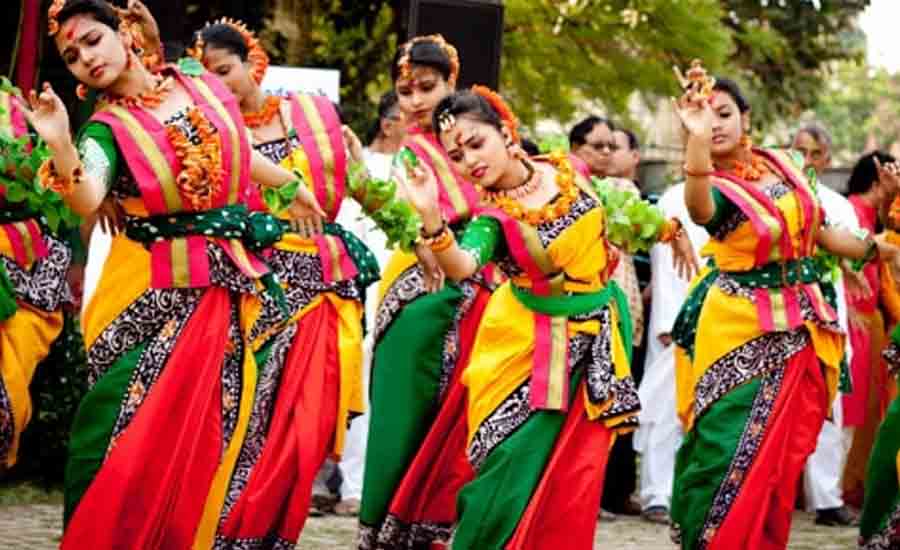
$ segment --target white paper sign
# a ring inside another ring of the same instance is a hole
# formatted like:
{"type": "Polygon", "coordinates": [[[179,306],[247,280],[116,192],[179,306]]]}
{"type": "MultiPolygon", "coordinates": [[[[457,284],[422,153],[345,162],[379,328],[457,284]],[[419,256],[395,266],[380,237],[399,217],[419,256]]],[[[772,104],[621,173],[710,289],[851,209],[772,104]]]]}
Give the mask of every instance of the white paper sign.
{"type": "Polygon", "coordinates": [[[340,73],[337,69],[326,69],[299,67],[269,66],[261,86],[264,91],[280,94],[292,92],[298,92],[313,95],[324,95],[335,103],[339,103],[340,73]]]}

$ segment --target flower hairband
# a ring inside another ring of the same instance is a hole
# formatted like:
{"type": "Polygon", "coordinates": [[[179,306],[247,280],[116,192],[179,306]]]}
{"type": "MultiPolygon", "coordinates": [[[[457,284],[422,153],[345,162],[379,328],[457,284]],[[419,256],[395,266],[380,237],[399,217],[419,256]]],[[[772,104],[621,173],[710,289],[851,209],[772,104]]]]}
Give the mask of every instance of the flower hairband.
{"type": "Polygon", "coordinates": [[[63,8],[67,0],[54,0],[48,10],[48,35],[53,36],[59,32],[59,24],[57,18],[59,13],[63,8]]]}
{"type": "Polygon", "coordinates": [[[488,103],[495,111],[509,132],[513,142],[517,144],[521,142],[518,130],[520,124],[518,119],[503,98],[497,93],[486,86],[474,85],[471,89],[472,93],[480,96],[485,99],[488,103]]]}
{"type": "MultiPolygon", "coordinates": [[[[251,64],[251,76],[256,84],[261,84],[269,65],[269,57],[256,36],[243,22],[225,17],[213,22],[207,22],[203,29],[219,24],[227,26],[238,32],[242,37],[248,49],[248,59],[251,64]]],[[[201,32],[197,32],[197,37],[192,47],[187,49],[188,55],[202,62],[205,45],[201,32]]]]}
{"type": "Polygon", "coordinates": [[[415,37],[401,46],[403,53],[400,57],[397,63],[400,70],[400,76],[405,79],[411,78],[412,74],[412,63],[410,57],[411,50],[414,45],[421,42],[431,42],[439,46],[443,52],[447,55],[450,65],[450,72],[449,81],[454,84],[458,77],[460,69],[459,56],[456,48],[445,40],[441,34],[433,34],[435,35],[419,36],[415,37]]]}

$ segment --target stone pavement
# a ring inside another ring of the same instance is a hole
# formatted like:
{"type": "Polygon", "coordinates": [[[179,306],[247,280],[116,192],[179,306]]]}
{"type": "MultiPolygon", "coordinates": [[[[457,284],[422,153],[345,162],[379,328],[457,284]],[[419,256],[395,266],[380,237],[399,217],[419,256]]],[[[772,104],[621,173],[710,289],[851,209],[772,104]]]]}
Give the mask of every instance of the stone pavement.
{"type": "MultiPolygon", "coordinates": [[[[0,506],[0,546],[5,550],[50,550],[58,547],[61,525],[61,505],[30,505],[26,506],[0,506]]],[[[669,542],[666,529],[637,520],[621,519],[605,523],[598,529],[595,548],[623,550],[674,550],[675,546],[669,542]]],[[[814,526],[810,514],[798,513],[794,519],[790,550],[849,550],[855,548],[856,533],[854,529],[823,528],[814,526]]],[[[353,549],[355,519],[328,517],[323,518],[310,518],[298,546],[298,550],[322,550],[353,549]]]]}

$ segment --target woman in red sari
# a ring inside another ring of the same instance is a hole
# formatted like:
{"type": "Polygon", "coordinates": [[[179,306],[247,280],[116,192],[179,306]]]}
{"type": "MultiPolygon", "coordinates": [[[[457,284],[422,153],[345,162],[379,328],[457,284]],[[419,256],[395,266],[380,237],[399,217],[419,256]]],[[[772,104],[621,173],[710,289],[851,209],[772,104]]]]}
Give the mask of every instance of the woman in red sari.
{"type": "MultiPolygon", "coordinates": [[[[239,451],[247,437],[260,366],[266,364],[270,350],[251,338],[251,329],[258,320],[264,299],[285,300],[268,267],[256,253],[280,238],[281,228],[270,216],[249,214],[243,202],[252,180],[276,189],[296,181],[296,176],[252,152],[234,97],[196,62],[152,73],[136,58],[133,38],[111,7],[101,0],[56,0],[49,10],[50,32],[68,69],[81,83],[102,93],[95,114],[73,143],[65,107],[49,86],[30,94],[25,116],[54,153],[41,170],[46,185],[60,192],[76,213],[89,218],[109,196],[125,213],[125,230],[114,239],[96,291],[82,315],[91,387],[74,419],[66,477],[66,524],[62,548],[213,548],[239,451]]],[[[323,214],[311,192],[299,187],[287,210],[305,225],[320,223],[323,214]]]]}
{"type": "MultiPolygon", "coordinates": [[[[853,437],[842,482],[845,500],[855,506],[861,508],[865,497],[864,486],[868,462],[878,427],[883,419],[885,410],[896,389],[888,380],[887,368],[880,355],[886,343],[885,320],[880,309],[881,294],[878,262],[869,262],[862,270],[869,292],[848,296],[849,336],[853,352],[850,368],[852,380],[852,392],[843,396],[844,425],[853,428],[853,437]]],[[[880,227],[878,214],[887,194],[886,185],[879,180],[876,158],[884,165],[894,161],[893,156],[880,152],[863,155],[856,163],[848,181],[848,197],[855,210],[861,228],[874,234],[880,227]]]]}

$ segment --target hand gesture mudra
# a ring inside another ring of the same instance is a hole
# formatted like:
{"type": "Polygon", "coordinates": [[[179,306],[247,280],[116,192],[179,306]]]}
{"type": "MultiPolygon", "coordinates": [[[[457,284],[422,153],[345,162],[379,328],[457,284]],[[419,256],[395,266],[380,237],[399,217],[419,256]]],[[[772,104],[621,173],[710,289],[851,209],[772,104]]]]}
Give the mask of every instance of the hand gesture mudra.
{"type": "Polygon", "coordinates": [[[353,130],[349,126],[345,125],[341,128],[345,147],[349,154],[351,160],[355,162],[364,162],[363,151],[363,147],[360,140],[353,130]]]}
{"type": "Polygon", "coordinates": [[[287,211],[291,218],[291,225],[294,231],[298,232],[303,237],[309,238],[322,233],[324,229],[323,224],[327,216],[320,206],[314,194],[305,185],[301,184],[294,200],[288,207],[287,211]]]}
{"type": "Polygon", "coordinates": [[[159,47],[161,38],[160,31],[157,22],[144,3],[139,0],[129,0],[126,8],[113,7],[119,18],[128,22],[138,25],[141,36],[142,42],[141,46],[147,48],[159,47]]]}
{"type": "Polygon", "coordinates": [[[439,195],[437,182],[433,173],[420,165],[413,167],[406,167],[408,178],[400,178],[400,182],[403,193],[406,198],[415,209],[423,216],[438,210],[439,206],[439,195]]]}
{"type": "Polygon", "coordinates": [[[52,147],[65,143],[71,139],[70,124],[68,114],[62,101],[55,93],[49,83],[44,82],[40,95],[33,89],[27,95],[27,105],[19,99],[20,106],[25,117],[29,123],[43,140],[52,147]]]}
{"type": "Polygon", "coordinates": [[[900,164],[896,161],[882,164],[876,155],[873,158],[877,169],[878,181],[885,189],[886,195],[891,196],[900,191],[900,164]]]}
{"type": "Polygon", "coordinates": [[[712,140],[712,128],[715,115],[709,102],[709,96],[701,82],[696,80],[690,80],[684,77],[679,69],[675,67],[675,73],[681,87],[684,91],[683,95],[677,100],[673,100],[673,108],[680,120],[684,131],[690,136],[706,140],[712,140]]]}

